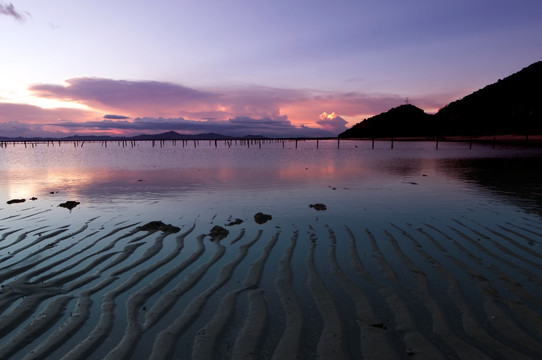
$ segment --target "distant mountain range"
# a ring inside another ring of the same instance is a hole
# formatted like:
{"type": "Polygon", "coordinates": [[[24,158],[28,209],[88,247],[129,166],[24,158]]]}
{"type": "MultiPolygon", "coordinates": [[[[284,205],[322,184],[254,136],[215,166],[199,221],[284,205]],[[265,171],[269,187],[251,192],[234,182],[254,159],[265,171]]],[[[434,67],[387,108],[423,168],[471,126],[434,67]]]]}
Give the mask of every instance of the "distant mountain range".
{"type": "Polygon", "coordinates": [[[526,135],[537,134],[542,134],[542,61],[533,64],[512,75],[507,77],[449,104],[433,115],[426,114],[423,110],[409,104],[402,105],[380,114],[364,120],[338,135],[342,138],[401,137],[454,136],[460,135],[471,136],[514,134],[526,135]]]}
{"type": "Polygon", "coordinates": [[[248,135],[240,137],[235,137],[223,135],[215,133],[206,133],[190,135],[186,134],[181,134],[174,131],[170,131],[158,134],[143,134],[130,137],[122,136],[114,137],[110,136],[88,135],[75,135],[59,138],[50,138],[38,137],[28,138],[18,137],[14,138],[6,137],[0,137],[0,141],[119,141],[142,140],[212,140],[255,139],[266,139],[266,137],[259,135],[248,135]]]}

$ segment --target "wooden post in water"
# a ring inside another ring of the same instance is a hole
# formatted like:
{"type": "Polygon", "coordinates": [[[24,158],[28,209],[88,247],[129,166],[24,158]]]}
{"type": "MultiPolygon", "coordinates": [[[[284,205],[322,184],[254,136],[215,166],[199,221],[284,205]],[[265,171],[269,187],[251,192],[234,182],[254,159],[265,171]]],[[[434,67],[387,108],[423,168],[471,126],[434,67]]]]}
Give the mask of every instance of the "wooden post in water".
{"type": "Polygon", "coordinates": [[[340,147],[340,138],[337,138],[337,149],[341,148],[340,147]]]}
{"type": "Polygon", "coordinates": [[[316,143],[316,147],[318,150],[319,146],[319,141],[317,138],[316,143]]]}
{"type": "Polygon", "coordinates": [[[391,149],[395,148],[394,147],[394,139],[392,136],[391,141],[391,149]]]}
{"type": "Polygon", "coordinates": [[[472,135],[469,139],[469,149],[472,149],[472,135]]]}
{"type": "Polygon", "coordinates": [[[436,148],[438,151],[439,142],[438,137],[436,137],[436,148]]]}
{"type": "Polygon", "coordinates": [[[374,151],[374,144],[375,140],[373,136],[372,141],[372,148],[374,151]]]}

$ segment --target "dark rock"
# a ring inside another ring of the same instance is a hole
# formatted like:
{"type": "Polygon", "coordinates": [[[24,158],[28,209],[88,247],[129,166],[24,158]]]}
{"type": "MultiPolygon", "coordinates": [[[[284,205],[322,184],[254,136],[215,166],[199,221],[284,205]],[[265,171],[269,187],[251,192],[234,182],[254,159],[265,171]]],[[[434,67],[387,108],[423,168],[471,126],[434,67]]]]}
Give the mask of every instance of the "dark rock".
{"type": "Polygon", "coordinates": [[[237,220],[231,221],[227,224],[225,225],[228,226],[238,225],[244,222],[242,221],[244,220],[242,220],[238,218],[236,219],[237,220]]]}
{"type": "Polygon", "coordinates": [[[146,231],[150,232],[161,231],[164,233],[176,233],[180,231],[180,228],[172,225],[170,224],[166,224],[161,221],[152,221],[136,228],[136,231],[146,231]]]}
{"type": "Polygon", "coordinates": [[[28,200],[34,201],[38,199],[35,197],[33,197],[28,200]]]}
{"type": "Polygon", "coordinates": [[[8,201],[7,200],[7,204],[10,204],[23,203],[27,200],[23,199],[13,199],[8,201]]]}
{"type": "Polygon", "coordinates": [[[68,209],[71,210],[76,207],[76,206],[80,204],[80,202],[74,201],[67,201],[58,205],[60,206],[58,207],[63,207],[68,209]]]}
{"type": "Polygon", "coordinates": [[[327,210],[327,209],[326,205],[319,203],[315,203],[317,204],[310,204],[309,207],[313,208],[318,211],[322,211],[327,210]]]}
{"type": "Polygon", "coordinates": [[[209,234],[210,237],[214,240],[220,240],[228,236],[229,232],[229,231],[222,227],[217,225],[215,225],[211,230],[209,234]]]}
{"type": "Polygon", "coordinates": [[[272,216],[267,214],[264,214],[260,212],[259,212],[254,215],[254,219],[257,224],[263,224],[267,222],[268,221],[272,220],[272,216]]]}

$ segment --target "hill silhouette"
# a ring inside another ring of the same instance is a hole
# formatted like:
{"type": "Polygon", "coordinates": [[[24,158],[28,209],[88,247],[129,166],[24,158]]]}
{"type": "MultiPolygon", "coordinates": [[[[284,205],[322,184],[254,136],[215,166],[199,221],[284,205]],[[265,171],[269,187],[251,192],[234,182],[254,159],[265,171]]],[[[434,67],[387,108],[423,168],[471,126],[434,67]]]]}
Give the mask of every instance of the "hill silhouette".
{"type": "Polygon", "coordinates": [[[542,134],[542,61],[533,64],[514,74],[485,87],[459,100],[453,102],[438,111],[436,115],[442,132],[447,135],[487,135],[510,134],[542,134]]]}
{"type": "Polygon", "coordinates": [[[441,109],[434,115],[425,114],[422,110],[412,105],[403,105],[360,122],[338,136],[345,138],[381,137],[408,137],[449,136],[458,135],[471,136],[517,134],[542,134],[542,61],[533,64],[516,73],[485,87],[449,104],[441,109]]]}
{"type": "Polygon", "coordinates": [[[340,134],[339,137],[349,138],[350,137],[403,137],[426,136],[432,136],[436,131],[434,122],[431,115],[425,113],[422,109],[410,104],[406,104],[391,109],[388,111],[372,117],[357,124],[340,134]]]}

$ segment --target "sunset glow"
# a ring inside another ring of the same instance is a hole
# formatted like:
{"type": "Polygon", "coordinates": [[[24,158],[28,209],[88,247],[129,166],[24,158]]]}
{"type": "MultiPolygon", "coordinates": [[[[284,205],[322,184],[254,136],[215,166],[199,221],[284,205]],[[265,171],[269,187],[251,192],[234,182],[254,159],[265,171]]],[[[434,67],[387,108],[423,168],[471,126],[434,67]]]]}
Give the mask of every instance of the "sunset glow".
{"type": "Polygon", "coordinates": [[[334,136],[366,118],[403,104],[408,97],[411,103],[430,113],[486,85],[515,72],[542,58],[542,24],[539,20],[542,3],[532,0],[522,2],[520,6],[507,1],[457,2],[437,6],[430,3],[407,4],[395,0],[391,7],[377,3],[343,2],[339,4],[325,1],[291,3],[285,1],[256,3],[243,0],[233,3],[216,1],[206,4],[192,0],[158,5],[144,2],[108,4],[106,12],[97,2],[71,5],[56,0],[45,3],[40,1],[1,2],[0,25],[6,35],[0,40],[4,50],[0,65],[0,137],[63,136],[67,134],[125,134],[158,133],[172,130],[182,133],[200,133],[215,132],[227,135],[259,134],[269,136],[334,136]]]}

